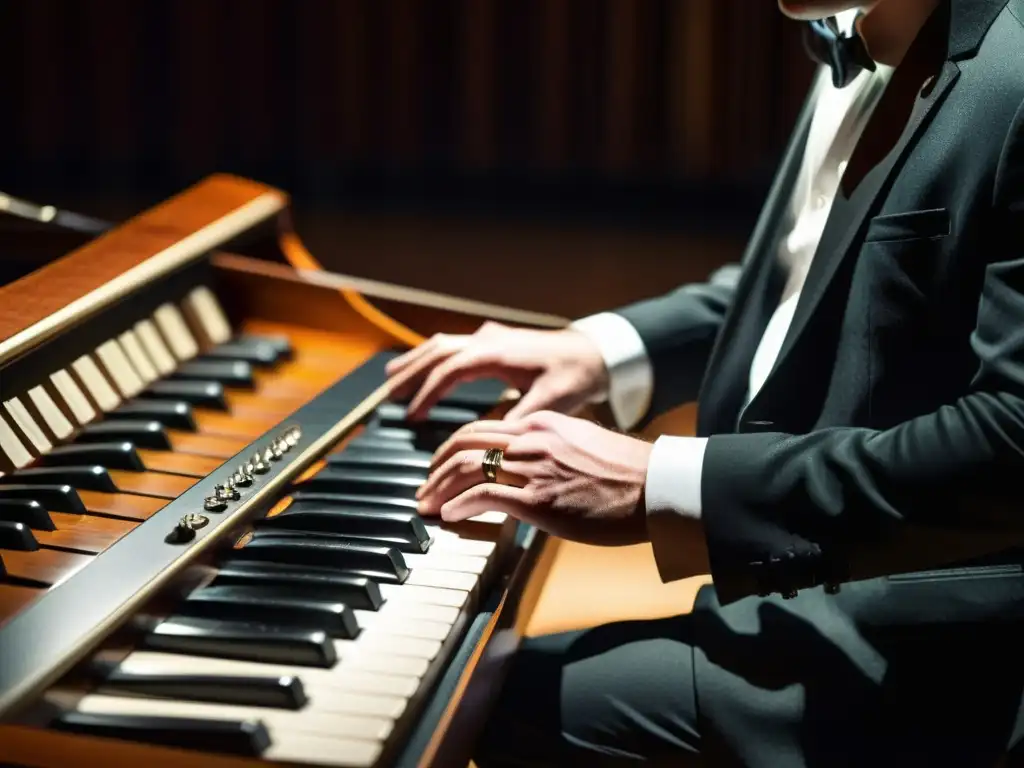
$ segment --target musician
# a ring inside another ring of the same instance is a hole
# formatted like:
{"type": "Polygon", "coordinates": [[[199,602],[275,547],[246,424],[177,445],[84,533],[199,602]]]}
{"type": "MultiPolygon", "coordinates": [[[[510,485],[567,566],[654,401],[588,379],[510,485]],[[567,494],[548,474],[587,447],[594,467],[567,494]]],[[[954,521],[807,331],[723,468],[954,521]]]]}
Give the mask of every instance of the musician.
{"type": "Polygon", "coordinates": [[[525,393],[505,419],[469,424],[442,447],[420,497],[421,512],[455,521],[495,508],[564,538],[609,545],[650,541],[664,581],[710,572],[715,586],[701,590],[693,613],[663,620],[625,623],[525,642],[479,749],[479,765],[622,765],[635,763],[769,766],[992,766],[1022,732],[1024,579],[1018,547],[1024,523],[1024,0],[879,0],[862,8],[850,0],[780,0],[782,11],[808,23],[810,49],[823,64],[741,265],[724,268],[708,281],[549,333],[488,325],[469,337],[437,337],[393,362],[390,372],[418,417],[458,380],[499,375],[525,393]],[[603,397],[625,431],[678,404],[699,400],[698,437],[662,436],[654,444],[564,414],[603,397]]]}

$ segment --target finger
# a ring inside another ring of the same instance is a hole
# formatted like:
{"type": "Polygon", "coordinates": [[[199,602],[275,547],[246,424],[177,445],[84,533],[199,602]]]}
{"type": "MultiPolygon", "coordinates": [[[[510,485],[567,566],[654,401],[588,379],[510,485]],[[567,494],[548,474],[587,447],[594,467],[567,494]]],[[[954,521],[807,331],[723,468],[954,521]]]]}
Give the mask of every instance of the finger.
{"type": "Polygon", "coordinates": [[[386,364],[385,371],[388,377],[395,376],[405,369],[412,363],[431,350],[439,346],[439,341],[436,335],[435,335],[390,361],[386,364]]]}
{"type": "Polygon", "coordinates": [[[504,417],[509,420],[521,419],[540,411],[548,410],[560,412],[566,412],[574,406],[575,396],[553,392],[549,386],[544,386],[538,382],[525,393],[520,398],[509,410],[504,417]]]}
{"type": "Polygon", "coordinates": [[[457,353],[458,349],[448,346],[437,344],[428,349],[401,372],[394,377],[392,388],[392,396],[398,398],[409,396],[420,387],[422,382],[430,371],[447,359],[457,353]]]}
{"type": "Polygon", "coordinates": [[[521,422],[508,422],[480,421],[464,426],[451,435],[434,453],[431,464],[431,471],[455,453],[462,450],[483,449],[494,447],[506,449],[510,438],[526,433],[527,427],[521,422]]]}
{"type": "MultiPolygon", "coordinates": [[[[489,482],[483,473],[483,462],[485,451],[477,449],[461,452],[451,457],[433,473],[417,492],[420,512],[426,514],[436,513],[442,504],[473,486],[489,482]]],[[[518,486],[526,484],[527,478],[528,466],[521,462],[509,461],[502,461],[497,473],[495,484],[518,486]]]]}
{"type": "Polygon", "coordinates": [[[407,416],[411,421],[423,418],[430,409],[453,388],[460,383],[486,377],[501,376],[503,369],[492,361],[489,354],[465,349],[434,365],[427,375],[415,396],[407,408],[407,416]]]}
{"type": "Polygon", "coordinates": [[[522,521],[534,524],[541,516],[538,510],[534,509],[531,503],[531,494],[522,488],[512,486],[492,484],[486,484],[473,487],[445,503],[440,510],[441,518],[446,522],[459,522],[489,511],[503,512],[522,521]]]}

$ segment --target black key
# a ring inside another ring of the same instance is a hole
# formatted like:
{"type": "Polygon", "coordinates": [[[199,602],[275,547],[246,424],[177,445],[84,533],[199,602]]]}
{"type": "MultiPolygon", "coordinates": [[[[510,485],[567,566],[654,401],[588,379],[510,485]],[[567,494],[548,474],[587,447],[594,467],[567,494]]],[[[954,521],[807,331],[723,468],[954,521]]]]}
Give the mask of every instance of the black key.
{"type": "Polygon", "coordinates": [[[46,508],[38,502],[27,498],[0,498],[0,521],[21,523],[35,530],[52,531],[57,529],[46,508]]]}
{"type": "Polygon", "coordinates": [[[147,398],[178,401],[187,403],[194,407],[203,407],[222,410],[227,410],[227,406],[222,385],[215,381],[173,380],[155,381],[144,393],[147,398]]]}
{"type": "Polygon", "coordinates": [[[377,584],[368,578],[344,574],[329,570],[314,570],[294,567],[289,570],[266,570],[266,563],[252,562],[232,562],[218,573],[211,586],[243,585],[264,587],[278,593],[287,593],[325,599],[344,603],[353,609],[378,610],[384,602],[377,584]]]}
{"type": "Polygon", "coordinates": [[[329,455],[326,460],[327,466],[333,468],[372,469],[377,468],[388,470],[395,469],[408,471],[412,474],[421,475],[425,479],[432,463],[432,454],[426,451],[385,449],[356,446],[347,448],[339,453],[329,455]]]}
{"type": "Polygon", "coordinates": [[[296,490],[291,496],[294,501],[308,501],[321,502],[333,505],[345,505],[397,511],[417,511],[418,504],[415,499],[384,495],[363,495],[296,490]]]}
{"type": "Polygon", "coordinates": [[[182,364],[172,375],[172,380],[186,380],[204,382],[217,382],[226,387],[252,388],[255,384],[252,365],[244,361],[230,360],[212,360],[195,360],[182,364]]]}
{"type": "Polygon", "coordinates": [[[212,720],[177,717],[161,717],[97,714],[70,712],[59,717],[50,725],[57,730],[101,737],[122,739],[171,747],[254,757],[262,754],[272,743],[264,723],[255,720],[249,721],[212,720]]]}
{"type": "Polygon", "coordinates": [[[229,343],[240,344],[250,344],[269,345],[276,349],[281,358],[286,359],[292,358],[293,353],[292,346],[288,338],[282,335],[271,335],[243,334],[236,337],[229,343]]]}
{"type": "Polygon", "coordinates": [[[327,467],[315,475],[295,485],[295,490],[334,493],[396,496],[403,498],[414,499],[417,490],[423,483],[425,478],[424,474],[401,473],[400,471],[390,472],[378,469],[370,470],[327,467]]]}
{"type": "Polygon", "coordinates": [[[21,551],[35,551],[39,549],[39,545],[31,530],[25,523],[0,520],[0,548],[21,551]]]}
{"type": "Polygon", "coordinates": [[[140,421],[115,419],[84,426],[74,439],[75,444],[88,444],[118,442],[129,442],[137,448],[156,450],[171,450],[172,446],[162,424],[158,421],[140,421]]]}
{"type": "Polygon", "coordinates": [[[115,670],[100,683],[100,694],[138,693],[145,696],[198,702],[295,710],[299,709],[308,702],[301,682],[298,678],[289,676],[273,677],[255,677],[173,674],[140,674],[115,670]]]}
{"type": "MultiPolygon", "coordinates": [[[[482,415],[496,406],[509,386],[505,382],[495,379],[482,379],[461,384],[442,398],[439,405],[472,410],[482,415]]],[[[396,401],[407,405],[408,399],[396,401]]]]}
{"type": "Polygon", "coordinates": [[[104,467],[98,465],[80,466],[36,467],[20,470],[11,475],[0,477],[0,484],[14,483],[20,485],[31,485],[50,486],[59,484],[70,486],[76,489],[116,493],[118,488],[104,467]]]}
{"type": "Polygon", "coordinates": [[[429,411],[425,418],[417,422],[408,422],[407,417],[407,410],[405,406],[395,403],[383,403],[376,410],[377,423],[384,427],[404,427],[418,430],[424,426],[452,431],[472,422],[479,420],[479,412],[469,409],[446,406],[436,406],[429,411]]]}
{"type": "Polygon", "coordinates": [[[75,488],[68,484],[57,483],[46,485],[19,483],[15,475],[0,478],[0,500],[22,500],[26,499],[35,501],[49,511],[64,512],[74,514],[86,514],[87,510],[75,488]],[[5,479],[9,482],[14,481],[14,484],[2,484],[5,479]]]}
{"type": "Polygon", "coordinates": [[[204,355],[201,360],[211,359],[216,360],[236,360],[263,367],[273,366],[281,359],[282,354],[273,344],[257,341],[248,342],[230,341],[219,345],[204,355]]]}
{"type": "Polygon", "coordinates": [[[366,449],[381,449],[397,451],[402,450],[416,452],[419,448],[415,435],[410,433],[407,437],[401,437],[397,438],[379,435],[376,431],[366,431],[351,440],[345,450],[353,448],[366,449]]]}
{"type": "Polygon", "coordinates": [[[256,622],[228,621],[180,616],[173,616],[158,624],[143,640],[143,647],[160,651],[273,664],[288,664],[321,668],[332,668],[337,662],[336,651],[330,636],[322,630],[286,627],[256,622]]]}
{"type": "Polygon", "coordinates": [[[401,512],[362,507],[358,508],[337,506],[321,502],[294,501],[284,511],[274,516],[257,521],[258,530],[266,532],[300,532],[312,534],[331,534],[397,548],[403,552],[418,554],[429,550],[430,536],[420,516],[415,512],[401,512]]]}
{"type": "Polygon", "coordinates": [[[333,539],[316,539],[277,537],[269,536],[253,537],[244,547],[233,552],[232,557],[252,561],[260,561],[302,566],[308,565],[326,567],[388,583],[401,583],[408,577],[409,571],[401,552],[394,548],[361,544],[333,539]]]}
{"type": "MultiPolygon", "coordinates": [[[[118,421],[126,420],[150,422],[156,422],[169,429],[178,429],[192,432],[197,431],[191,404],[183,399],[162,399],[140,398],[124,403],[111,414],[118,421]]],[[[96,426],[102,426],[102,422],[96,426]]]]}
{"type": "Polygon", "coordinates": [[[332,601],[270,593],[266,590],[245,586],[203,587],[191,593],[179,607],[179,614],[187,616],[246,621],[258,620],[287,626],[322,630],[334,637],[352,639],[358,636],[359,628],[352,610],[344,604],[332,601]]]}
{"type": "Polygon", "coordinates": [[[114,442],[112,443],[93,443],[58,446],[40,458],[40,463],[47,467],[80,467],[86,465],[96,465],[109,469],[144,472],[145,466],[131,442],[114,442]]]}

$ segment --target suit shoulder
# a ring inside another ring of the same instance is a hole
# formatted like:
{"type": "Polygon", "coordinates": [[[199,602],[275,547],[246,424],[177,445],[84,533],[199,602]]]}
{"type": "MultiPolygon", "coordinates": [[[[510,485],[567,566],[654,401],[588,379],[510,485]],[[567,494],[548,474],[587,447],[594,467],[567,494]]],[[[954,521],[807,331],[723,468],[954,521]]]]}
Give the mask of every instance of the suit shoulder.
{"type": "Polygon", "coordinates": [[[1024,103],[1024,0],[1011,0],[987,32],[975,58],[959,62],[962,74],[977,87],[977,97],[991,105],[998,104],[1016,107],[1024,103]]]}

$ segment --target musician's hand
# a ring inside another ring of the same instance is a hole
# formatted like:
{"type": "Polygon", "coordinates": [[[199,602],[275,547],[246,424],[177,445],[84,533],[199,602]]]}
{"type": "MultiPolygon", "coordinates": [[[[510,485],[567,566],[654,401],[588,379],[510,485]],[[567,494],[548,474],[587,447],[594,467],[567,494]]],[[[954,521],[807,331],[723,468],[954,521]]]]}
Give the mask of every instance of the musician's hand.
{"type": "Polygon", "coordinates": [[[508,413],[507,418],[514,419],[542,410],[573,412],[607,389],[608,375],[599,350],[585,335],[575,330],[541,331],[511,328],[500,324],[487,322],[472,335],[437,335],[388,364],[386,373],[395,382],[394,396],[405,397],[415,393],[408,408],[409,419],[419,419],[449,391],[461,382],[484,378],[499,378],[521,391],[522,397],[508,413]]]}
{"type": "Polygon", "coordinates": [[[502,511],[554,535],[591,544],[619,545],[636,543],[647,540],[644,488],[652,444],[602,428],[588,421],[544,410],[521,419],[475,422],[457,431],[436,453],[431,474],[418,493],[422,515],[440,515],[445,521],[460,521],[486,511],[502,511]],[[487,483],[482,472],[482,458],[486,448],[502,447],[504,455],[497,483],[487,483]]]}

